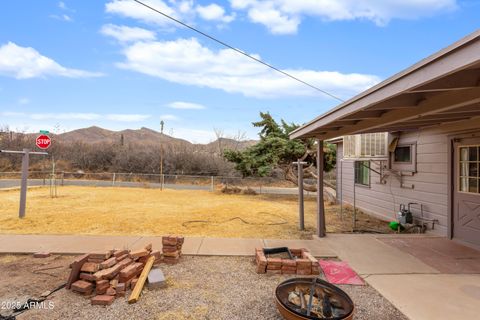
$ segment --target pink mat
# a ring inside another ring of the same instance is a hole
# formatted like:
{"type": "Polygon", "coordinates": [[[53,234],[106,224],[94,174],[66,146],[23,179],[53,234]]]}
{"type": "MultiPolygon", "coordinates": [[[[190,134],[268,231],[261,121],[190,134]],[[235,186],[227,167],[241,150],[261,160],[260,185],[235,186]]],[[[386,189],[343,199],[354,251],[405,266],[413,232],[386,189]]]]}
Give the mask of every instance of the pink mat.
{"type": "Polygon", "coordinates": [[[360,285],[364,285],[364,281],[357,275],[353,269],[351,269],[347,262],[343,262],[327,260],[320,260],[319,263],[327,279],[327,281],[333,284],[341,284],[360,285]]]}

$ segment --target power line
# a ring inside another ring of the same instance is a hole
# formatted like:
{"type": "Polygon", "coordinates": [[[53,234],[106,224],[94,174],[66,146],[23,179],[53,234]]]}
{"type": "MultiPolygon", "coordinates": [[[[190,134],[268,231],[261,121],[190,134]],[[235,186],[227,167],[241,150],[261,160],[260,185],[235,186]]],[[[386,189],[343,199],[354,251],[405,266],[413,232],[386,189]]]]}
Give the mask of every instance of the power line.
{"type": "Polygon", "coordinates": [[[280,73],[314,89],[328,96],[341,102],[344,102],[344,100],[328,92],[313,85],[290,74],[263,61],[254,57],[214,37],[183,22],[155,8],[148,5],[141,1],[137,0],[132,0],[143,6],[158,13],[167,18],[175,22],[208,38],[228,48],[233,50],[238,53],[247,57],[272,69],[280,73]]]}

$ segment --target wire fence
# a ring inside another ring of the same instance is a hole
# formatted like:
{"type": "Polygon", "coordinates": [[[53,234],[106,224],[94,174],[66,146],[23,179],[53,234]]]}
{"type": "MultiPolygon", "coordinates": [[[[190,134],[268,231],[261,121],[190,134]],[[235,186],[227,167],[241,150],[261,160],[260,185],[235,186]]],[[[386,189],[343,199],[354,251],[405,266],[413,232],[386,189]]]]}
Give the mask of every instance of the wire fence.
{"type": "MultiPolygon", "coordinates": [[[[96,173],[72,172],[62,171],[53,173],[50,171],[29,171],[29,186],[48,186],[54,184],[58,186],[92,186],[115,187],[134,187],[189,190],[205,190],[212,191],[221,190],[225,188],[234,190],[238,189],[242,190],[249,189],[249,191],[261,194],[298,194],[298,187],[293,183],[284,179],[270,177],[256,178],[246,177],[189,175],[163,174],[127,173],[106,172],[96,173]]],[[[21,172],[0,172],[0,188],[16,187],[20,185],[21,172]]],[[[315,184],[315,179],[305,179],[305,183],[315,184]]],[[[305,195],[316,194],[312,192],[305,191],[305,195]]]]}

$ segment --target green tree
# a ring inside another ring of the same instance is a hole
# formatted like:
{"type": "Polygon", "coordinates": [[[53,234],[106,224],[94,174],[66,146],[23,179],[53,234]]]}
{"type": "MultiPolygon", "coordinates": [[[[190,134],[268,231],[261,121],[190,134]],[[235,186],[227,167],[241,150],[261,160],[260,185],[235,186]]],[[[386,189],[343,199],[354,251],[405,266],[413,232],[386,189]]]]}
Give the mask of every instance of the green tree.
{"type": "MultiPolygon", "coordinates": [[[[280,124],[268,113],[260,113],[261,120],[253,123],[254,127],[262,128],[259,134],[261,140],[256,144],[242,151],[228,150],[224,150],[224,157],[229,161],[234,163],[236,168],[244,177],[251,176],[263,177],[271,175],[275,169],[282,169],[285,179],[297,183],[296,167],[291,163],[298,160],[304,161],[308,163],[304,170],[304,176],[307,178],[316,178],[315,170],[316,160],[316,143],[314,139],[298,140],[290,140],[289,135],[292,131],[299,127],[299,125],[281,120],[280,124]]],[[[324,161],[326,172],[335,166],[335,147],[331,145],[327,144],[323,147],[326,155],[324,161]]],[[[316,190],[316,186],[305,184],[305,190],[316,190]]]]}

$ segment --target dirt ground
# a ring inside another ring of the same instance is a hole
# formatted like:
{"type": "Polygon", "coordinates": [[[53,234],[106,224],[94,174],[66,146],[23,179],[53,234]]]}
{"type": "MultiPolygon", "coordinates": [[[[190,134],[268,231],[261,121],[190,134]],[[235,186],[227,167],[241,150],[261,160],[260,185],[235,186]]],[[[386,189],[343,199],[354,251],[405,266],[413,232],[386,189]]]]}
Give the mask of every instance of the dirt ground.
{"type": "MultiPolygon", "coordinates": [[[[298,203],[296,195],[229,195],[204,191],[144,189],[131,188],[87,187],[66,186],[59,188],[58,198],[49,198],[49,188],[30,189],[28,193],[26,219],[17,219],[19,191],[0,191],[0,233],[43,234],[133,235],[159,235],[175,233],[192,236],[259,238],[310,238],[315,229],[316,203],[314,198],[305,198],[305,219],[306,231],[302,232],[298,231],[298,203]]],[[[326,206],[327,232],[352,232],[352,209],[345,210],[341,219],[339,206],[326,206]]],[[[357,213],[357,229],[389,232],[387,223],[362,213],[357,213]]]]}
{"type": "MultiPolygon", "coordinates": [[[[154,319],[158,320],[175,319],[226,319],[230,320],[243,319],[282,319],[275,306],[274,295],[275,286],[291,276],[256,274],[253,259],[245,257],[198,257],[186,256],[179,264],[172,266],[160,265],[167,278],[168,288],[152,290],[145,289],[138,303],[129,306],[125,298],[117,299],[110,307],[90,306],[89,299],[66,290],[62,289],[51,295],[44,305],[50,308],[28,310],[16,319],[46,319],[50,320],[59,319],[154,319]]],[[[68,274],[68,265],[74,258],[67,256],[54,256],[44,259],[35,259],[30,256],[8,256],[0,256],[0,303],[4,307],[14,302],[23,302],[30,297],[37,297],[46,290],[52,290],[64,282],[68,274]],[[35,270],[53,268],[48,270],[38,271],[35,270]]],[[[350,296],[354,302],[356,310],[355,319],[367,319],[400,320],[407,319],[402,314],[372,288],[366,286],[341,286],[350,296]]],[[[7,315],[10,311],[3,307],[0,314],[7,315]]]]}

